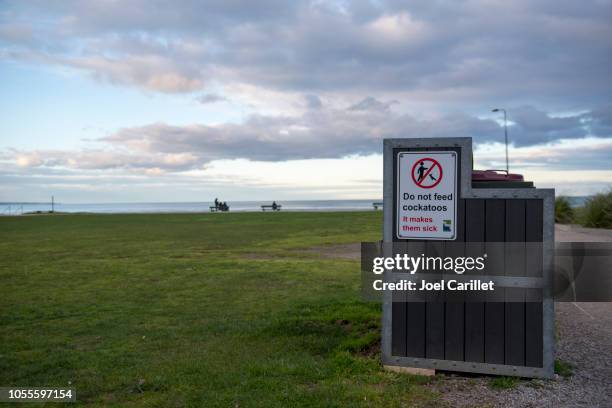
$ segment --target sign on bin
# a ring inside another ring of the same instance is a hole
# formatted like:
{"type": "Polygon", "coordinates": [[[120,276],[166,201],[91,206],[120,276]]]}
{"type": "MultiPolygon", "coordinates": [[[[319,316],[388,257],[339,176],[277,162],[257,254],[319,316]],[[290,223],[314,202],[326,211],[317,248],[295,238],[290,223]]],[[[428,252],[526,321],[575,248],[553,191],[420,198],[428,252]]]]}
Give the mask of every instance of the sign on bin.
{"type": "Polygon", "coordinates": [[[397,211],[397,237],[401,239],[452,240],[456,239],[457,161],[457,154],[453,151],[424,151],[420,152],[398,152],[397,169],[398,196],[397,211]]]}

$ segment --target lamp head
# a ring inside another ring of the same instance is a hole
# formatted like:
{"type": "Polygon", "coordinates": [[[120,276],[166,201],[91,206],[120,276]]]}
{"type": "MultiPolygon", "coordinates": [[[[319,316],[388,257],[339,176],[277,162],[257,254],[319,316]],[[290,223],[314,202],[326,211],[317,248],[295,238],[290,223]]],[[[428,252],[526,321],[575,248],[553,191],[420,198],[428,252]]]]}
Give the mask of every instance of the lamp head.
{"type": "Polygon", "coordinates": [[[501,110],[497,108],[494,109],[492,109],[492,112],[498,112],[501,110]]]}

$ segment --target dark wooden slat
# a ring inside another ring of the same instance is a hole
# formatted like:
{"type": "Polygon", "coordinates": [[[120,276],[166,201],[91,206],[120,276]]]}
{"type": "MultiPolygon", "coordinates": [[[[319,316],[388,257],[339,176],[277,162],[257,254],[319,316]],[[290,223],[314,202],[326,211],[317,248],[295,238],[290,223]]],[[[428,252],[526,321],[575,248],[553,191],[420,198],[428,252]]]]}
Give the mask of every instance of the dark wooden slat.
{"type": "Polygon", "coordinates": [[[406,306],[407,306],[406,302],[400,302],[394,301],[392,304],[392,348],[391,346],[393,356],[406,356],[406,306]]]}
{"type": "MultiPolygon", "coordinates": [[[[487,302],[485,305],[485,362],[495,364],[503,364],[505,358],[504,347],[504,314],[505,306],[503,302],[503,289],[498,288],[492,293],[487,295],[487,302]]],[[[485,242],[499,243],[505,241],[505,201],[500,199],[487,199],[485,202],[485,242]]],[[[490,275],[504,275],[504,255],[503,248],[498,244],[489,245],[485,244],[486,252],[488,255],[486,266],[486,272],[490,275]]]]}
{"type": "Polygon", "coordinates": [[[526,316],[525,327],[526,332],[525,343],[525,365],[532,367],[543,367],[543,307],[541,302],[525,302],[525,309],[526,316]]]}
{"type": "MultiPolygon", "coordinates": [[[[422,293],[415,292],[414,294],[408,294],[412,299],[406,303],[406,335],[405,339],[407,356],[425,358],[426,332],[426,304],[422,300],[422,293]],[[414,300],[415,296],[419,301],[414,300]]],[[[409,241],[408,246],[409,250],[406,252],[411,256],[419,256],[426,252],[426,241],[409,241]]]]}
{"type": "MultiPolygon", "coordinates": [[[[536,301],[525,303],[525,328],[526,332],[525,343],[525,365],[533,367],[543,367],[543,310],[542,303],[540,299],[541,291],[534,289],[529,289],[526,293],[527,299],[535,299],[536,301]]],[[[526,268],[527,276],[541,276],[542,256],[542,249],[533,243],[541,243],[543,239],[543,201],[540,199],[530,199],[526,201],[526,241],[532,245],[528,244],[526,268]]]]}
{"type": "Polygon", "coordinates": [[[406,355],[410,357],[417,357],[421,358],[425,357],[425,333],[426,329],[425,325],[426,305],[424,302],[408,302],[406,310],[407,319],[406,322],[406,355]]]}
{"type": "Polygon", "coordinates": [[[526,213],[526,238],[527,242],[542,242],[543,238],[543,199],[527,199],[525,211],[526,213]]]}
{"type": "MultiPolygon", "coordinates": [[[[517,288],[506,288],[505,319],[505,363],[509,365],[525,366],[525,290],[517,288]]],[[[505,271],[507,276],[525,276],[525,206],[525,200],[521,199],[506,200],[506,242],[505,271]]]]}
{"type": "MultiPolygon", "coordinates": [[[[465,304],[465,338],[464,357],[465,361],[476,362],[484,362],[484,320],[485,306],[484,302],[475,302],[473,298],[465,304]]],[[[482,243],[485,239],[485,200],[475,199],[467,199],[465,202],[465,228],[466,256],[482,256],[483,252],[482,243]]]]}
{"type": "Polygon", "coordinates": [[[444,349],[445,337],[445,303],[440,301],[429,301],[426,306],[426,357],[434,359],[444,359],[445,357],[444,349]]]}
{"type": "MultiPolygon", "coordinates": [[[[444,359],[444,339],[445,335],[444,330],[445,326],[444,322],[445,318],[445,306],[443,302],[443,291],[429,291],[427,294],[426,317],[426,357],[436,359],[444,359]]],[[[441,241],[428,241],[426,245],[426,255],[429,257],[444,257],[444,243],[441,241]]],[[[440,282],[440,277],[432,278],[426,277],[427,281],[432,282],[440,282]]],[[[437,275],[441,273],[441,270],[427,271],[428,275],[437,275]]]]}
{"type": "MultiPolygon", "coordinates": [[[[465,320],[465,305],[463,293],[457,293],[453,292],[446,295],[445,314],[445,345],[444,350],[446,360],[464,361],[465,334],[464,330],[465,320]]],[[[465,247],[462,243],[465,239],[465,199],[459,199],[457,203],[457,237],[456,241],[448,243],[445,250],[447,256],[464,256],[465,252],[465,247]]]]}

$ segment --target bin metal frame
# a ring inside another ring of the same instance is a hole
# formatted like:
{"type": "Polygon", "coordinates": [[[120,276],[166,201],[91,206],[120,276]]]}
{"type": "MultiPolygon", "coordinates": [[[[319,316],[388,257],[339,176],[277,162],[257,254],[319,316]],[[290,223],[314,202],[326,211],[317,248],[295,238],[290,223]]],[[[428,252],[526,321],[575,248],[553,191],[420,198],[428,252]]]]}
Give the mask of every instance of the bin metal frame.
{"type": "MultiPolygon", "coordinates": [[[[542,306],[542,337],[543,352],[542,357],[543,367],[535,367],[424,358],[393,356],[391,352],[392,330],[392,293],[388,291],[384,293],[382,328],[382,365],[392,366],[433,369],[453,371],[541,378],[552,378],[554,374],[554,357],[555,351],[554,328],[554,303],[552,295],[552,250],[554,246],[554,189],[520,188],[472,188],[472,140],[469,136],[459,138],[397,138],[384,140],[384,196],[383,219],[384,225],[383,242],[390,243],[394,240],[393,234],[395,218],[394,189],[394,149],[451,148],[460,150],[460,161],[458,168],[460,179],[457,198],[470,199],[541,199],[543,203],[543,273],[542,280],[524,277],[512,277],[518,287],[528,288],[535,287],[542,288],[543,295],[542,306]]],[[[384,277],[387,282],[395,279],[390,271],[385,271],[384,277]]]]}

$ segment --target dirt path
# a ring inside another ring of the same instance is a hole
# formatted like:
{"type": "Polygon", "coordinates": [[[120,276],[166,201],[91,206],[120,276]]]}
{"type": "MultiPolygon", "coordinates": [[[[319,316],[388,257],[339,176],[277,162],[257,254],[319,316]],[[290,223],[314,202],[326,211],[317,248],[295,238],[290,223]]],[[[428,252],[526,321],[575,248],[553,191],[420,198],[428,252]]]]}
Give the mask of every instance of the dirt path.
{"type": "Polygon", "coordinates": [[[563,242],[612,242],[612,229],[604,229],[586,228],[576,225],[567,225],[555,224],[555,231],[556,241],[563,242]]]}

